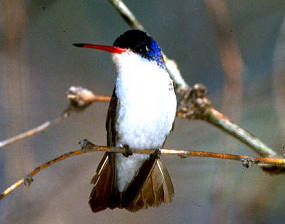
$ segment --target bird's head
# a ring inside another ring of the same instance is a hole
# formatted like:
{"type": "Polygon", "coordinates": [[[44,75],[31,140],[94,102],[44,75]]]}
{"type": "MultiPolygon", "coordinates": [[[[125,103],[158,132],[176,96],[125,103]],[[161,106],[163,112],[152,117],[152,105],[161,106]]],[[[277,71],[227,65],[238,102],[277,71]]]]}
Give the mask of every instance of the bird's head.
{"type": "Polygon", "coordinates": [[[150,61],[155,62],[161,67],[165,68],[165,66],[162,54],[161,49],[156,41],[150,36],[146,32],[139,30],[129,30],[124,33],[117,38],[112,46],[100,45],[95,44],[79,43],[75,43],[74,46],[79,47],[96,49],[105,51],[110,52],[114,54],[133,53],[138,55],[150,61]]]}

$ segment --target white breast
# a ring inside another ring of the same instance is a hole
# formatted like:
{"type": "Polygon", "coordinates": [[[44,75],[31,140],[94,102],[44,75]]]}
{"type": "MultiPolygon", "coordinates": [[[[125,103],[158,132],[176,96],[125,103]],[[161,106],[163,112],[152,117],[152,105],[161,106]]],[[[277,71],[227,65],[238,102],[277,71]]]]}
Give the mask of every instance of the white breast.
{"type": "MultiPolygon", "coordinates": [[[[118,111],[118,117],[116,126],[119,139],[116,146],[121,146],[126,143],[130,148],[143,149],[153,149],[160,148],[163,144],[172,127],[176,112],[176,97],[174,92],[173,85],[168,73],[162,68],[155,63],[128,51],[122,54],[114,54],[113,59],[117,67],[118,74],[116,84],[116,93],[119,100],[118,111]]],[[[120,154],[116,154],[116,165],[119,191],[124,191],[127,187],[142,164],[148,157],[147,155],[133,155],[127,158],[120,154]]]]}

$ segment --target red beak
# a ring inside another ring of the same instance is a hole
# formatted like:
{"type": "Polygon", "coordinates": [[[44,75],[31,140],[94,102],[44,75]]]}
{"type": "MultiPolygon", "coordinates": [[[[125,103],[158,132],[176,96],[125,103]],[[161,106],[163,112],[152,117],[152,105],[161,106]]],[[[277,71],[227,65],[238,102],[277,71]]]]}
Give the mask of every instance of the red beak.
{"type": "Polygon", "coordinates": [[[127,49],[123,48],[121,48],[113,46],[109,46],[93,44],[81,43],[74,43],[73,45],[77,47],[88,48],[101,50],[113,53],[122,54],[120,53],[126,52],[127,49]]]}

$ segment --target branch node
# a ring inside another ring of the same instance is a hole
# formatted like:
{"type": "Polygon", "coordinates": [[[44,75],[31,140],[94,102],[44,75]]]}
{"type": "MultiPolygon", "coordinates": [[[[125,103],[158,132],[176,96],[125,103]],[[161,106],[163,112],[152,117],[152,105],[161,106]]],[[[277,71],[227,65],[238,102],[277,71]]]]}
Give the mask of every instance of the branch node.
{"type": "Polygon", "coordinates": [[[243,166],[246,168],[252,167],[253,164],[256,164],[256,161],[254,159],[250,158],[243,158],[245,159],[241,159],[242,165],[243,166]]]}
{"type": "Polygon", "coordinates": [[[182,118],[195,119],[202,119],[205,115],[206,112],[209,107],[211,107],[211,103],[208,97],[207,91],[206,87],[202,84],[195,84],[193,88],[182,89],[178,89],[177,94],[179,104],[178,105],[178,116],[182,118]]]}
{"type": "Polygon", "coordinates": [[[96,144],[93,143],[87,139],[82,139],[84,140],[81,140],[77,143],[82,147],[80,148],[84,151],[88,151],[95,148],[93,147],[96,147],[96,144]]]}
{"type": "Polygon", "coordinates": [[[27,175],[24,179],[24,185],[26,186],[30,186],[33,181],[34,181],[31,175],[27,175]]]}
{"type": "Polygon", "coordinates": [[[74,110],[80,111],[84,109],[90,105],[94,100],[95,96],[92,91],[89,90],[81,87],[79,86],[71,86],[68,91],[67,94],[67,98],[70,102],[70,105],[72,109],[76,109],[74,110]]]}

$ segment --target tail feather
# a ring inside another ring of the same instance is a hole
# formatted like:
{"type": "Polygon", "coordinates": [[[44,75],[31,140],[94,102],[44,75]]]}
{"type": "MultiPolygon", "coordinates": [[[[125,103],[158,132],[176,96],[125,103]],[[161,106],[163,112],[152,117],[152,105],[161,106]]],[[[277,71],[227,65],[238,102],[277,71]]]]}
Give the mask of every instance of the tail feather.
{"type": "Polygon", "coordinates": [[[117,195],[118,195],[115,184],[115,172],[113,164],[113,159],[111,154],[109,153],[105,153],[105,154],[97,168],[96,175],[92,178],[91,183],[95,185],[94,186],[91,192],[89,199],[89,204],[93,212],[98,212],[107,208],[108,207],[112,209],[118,206],[119,205],[119,201],[117,195]]]}
{"type": "Polygon", "coordinates": [[[172,201],[174,194],[174,189],[167,170],[159,158],[150,157],[150,159],[145,162],[132,182],[125,192],[121,193],[117,190],[114,161],[114,157],[111,153],[106,153],[98,166],[96,174],[92,179],[91,183],[95,185],[90,195],[89,202],[92,212],[98,212],[108,208],[114,209],[115,208],[124,208],[132,212],[135,212],[141,209],[151,207],[156,207],[163,203],[168,203],[172,201]]]}
{"type": "Polygon", "coordinates": [[[139,209],[151,207],[156,207],[163,203],[169,203],[172,201],[174,194],[174,188],[166,168],[160,159],[156,159],[151,170],[148,175],[140,189],[137,192],[136,196],[132,200],[125,208],[131,212],[135,212],[139,210],[139,209]]]}

